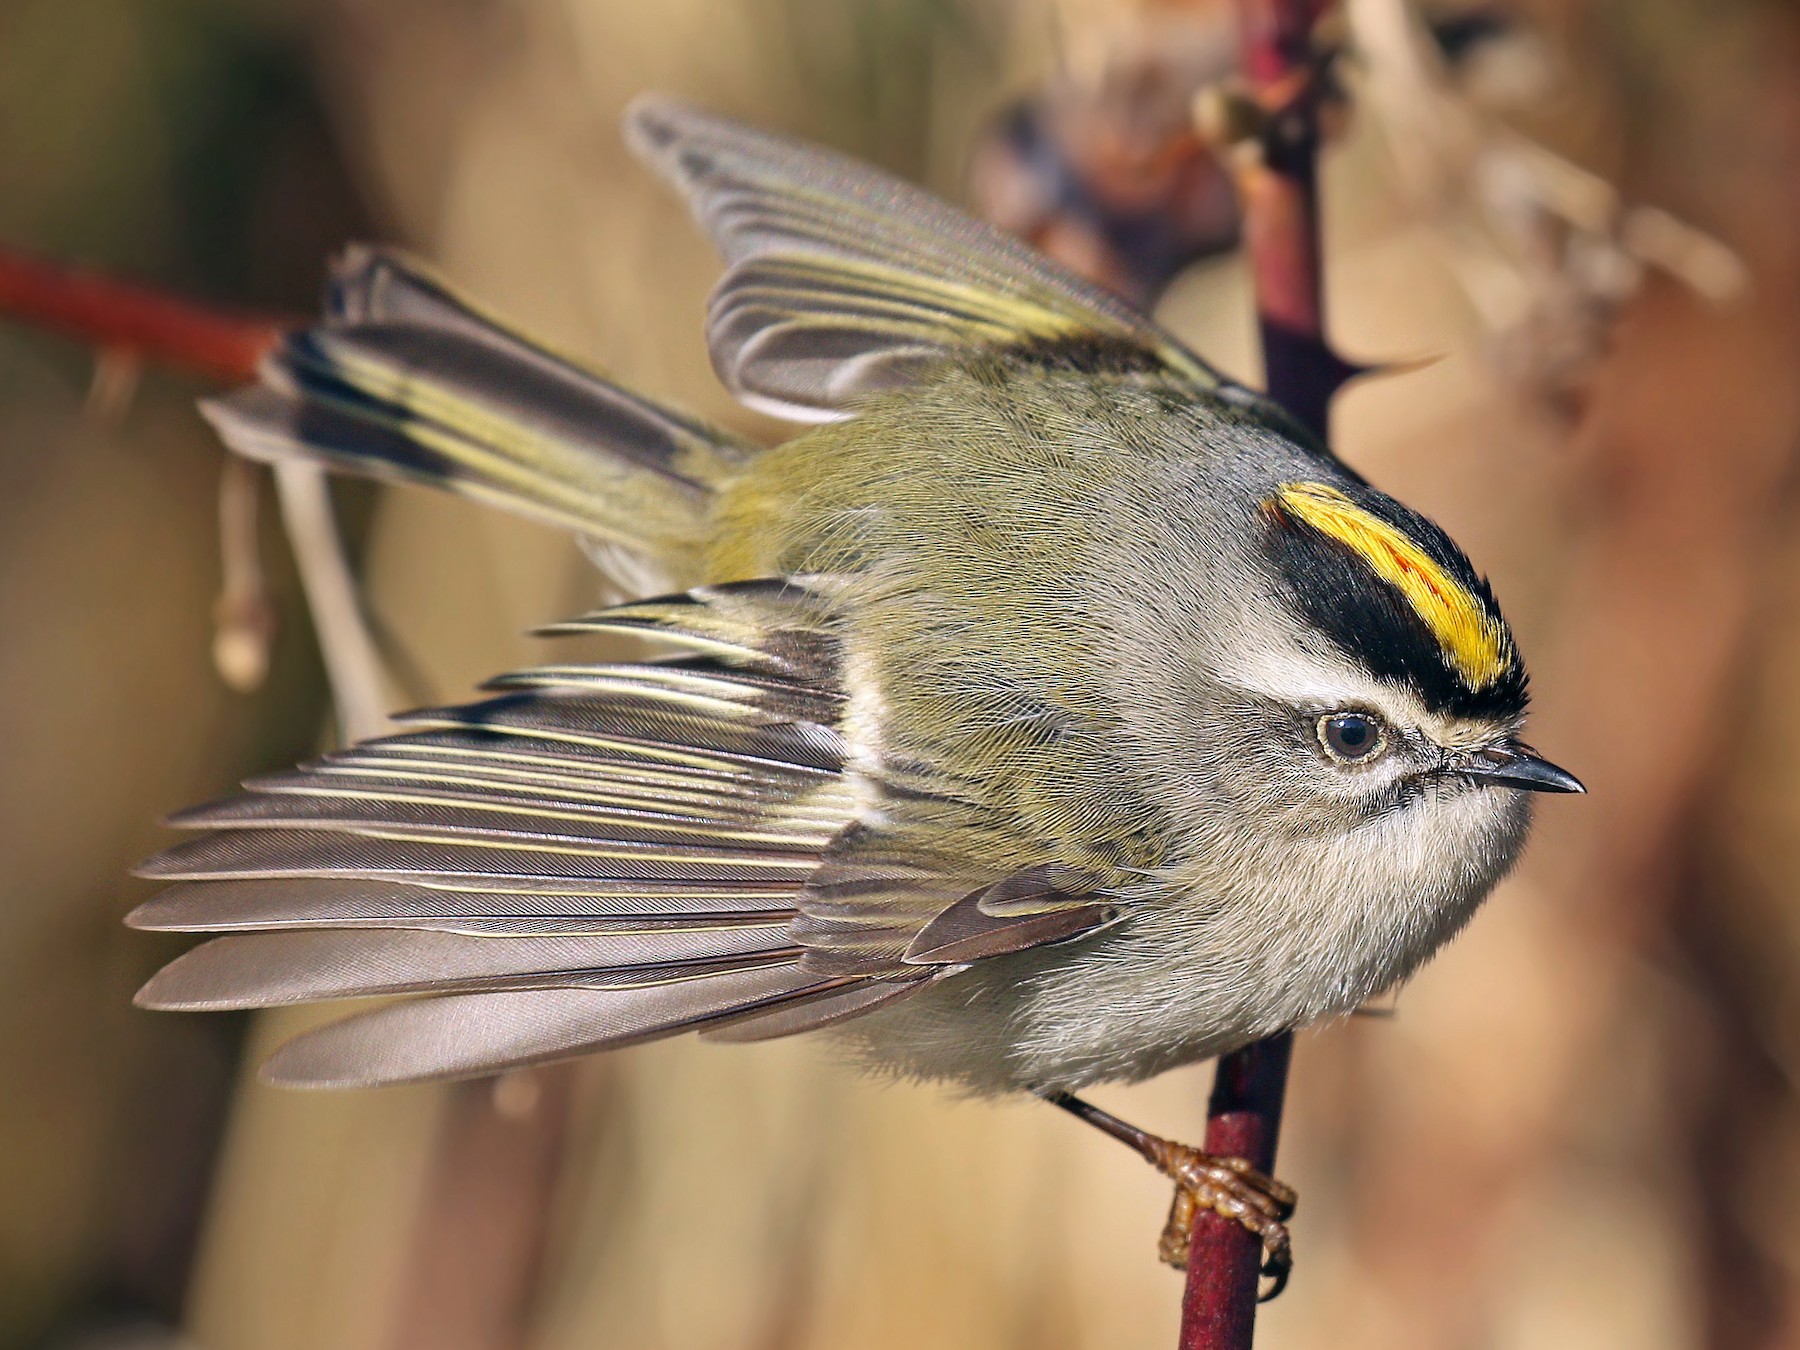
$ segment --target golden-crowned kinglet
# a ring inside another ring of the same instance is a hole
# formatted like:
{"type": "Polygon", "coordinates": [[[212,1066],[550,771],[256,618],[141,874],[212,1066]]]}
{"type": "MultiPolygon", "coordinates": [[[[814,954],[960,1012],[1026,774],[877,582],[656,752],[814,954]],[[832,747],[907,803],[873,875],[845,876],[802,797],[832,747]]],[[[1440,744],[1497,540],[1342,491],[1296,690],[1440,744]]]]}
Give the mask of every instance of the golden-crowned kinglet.
{"type": "Polygon", "coordinates": [[[550,666],[500,678],[485,702],[407,715],[401,733],[350,748],[178,819],[209,832],[150,861],[145,873],[176,883],[133,914],[139,927],[225,933],[163,969],[139,997],[156,1008],[234,1008],[349,996],[421,993],[294,1039],[265,1066],[277,1082],[361,1084],[483,1073],[694,1029],[741,1041],[833,1026],[871,1066],[991,1093],[1140,1078],[1354,1006],[1410,971],[1462,925],[1521,850],[1529,791],[1580,787],[1520,744],[1526,674],[1490,590],[1443,531],[1368,485],[1262,398],[1228,381],[1131,308],[923,193],[842,158],[660,99],[630,113],[634,147],[683,191],[730,264],[706,316],[715,367],[745,404],[816,427],[767,451],[636,394],[502,327],[396,255],[356,249],[338,267],[323,323],[287,337],[255,386],[207,407],[235,450],[441,486],[562,524],[650,559],[672,594],[591,614],[553,630],[652,637],[672,654],[639,664],[550,666]]]}

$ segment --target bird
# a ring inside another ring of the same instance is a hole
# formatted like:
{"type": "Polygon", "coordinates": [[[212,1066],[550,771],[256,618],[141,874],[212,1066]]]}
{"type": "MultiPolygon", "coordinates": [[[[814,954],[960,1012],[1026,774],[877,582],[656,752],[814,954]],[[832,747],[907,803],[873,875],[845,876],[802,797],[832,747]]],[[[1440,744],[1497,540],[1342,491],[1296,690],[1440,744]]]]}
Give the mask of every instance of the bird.
{"type": "Polygon", "coordinates": [[[399,251],[359,245],[334,264],[321,321],[286,333],[252,385],[207,402],[204,413],[238,454],[438,487],[568,528],[661,589],[543,630],[645,639],[657,654],[617,664],[550,664],[497,677],[477,702],[402,714],[394,733],[339,749],[170,821],[196,834],[139,868],[168,886],[129,916],[135,927],[212,935],[152,977],[137,999],[151,1009],[211,1010],[396,995],[280,1046],[262,1069],[277,1084],[355,1086],[475,1076],[689,1032],[736,1043],[819,1031],[870,1072],[981,1094],[1036,1093],[1136,1145],[1180,1182],[1176,1210],[1215,1207],[1258,1233],[1277,1281],[1286,1278],[1291,1191],[1241,1164],[1144,1136],[1073,1095],[1095,1083],[1140,1080],[1354,1008],[1405,978],[1465,924],[1522,851],[1534,793],[1584,790],[1524,742],[1527,672],[1491,588],[1445,531],[1366,481],[1278,406],[1218,372],[1145,314],[933,196],[852,159],[667,98],[644,96],[627,112],[628,143],[681,193],[726,262],[705,314],[708,349],[722,383],[742,404],[805,428],[767,449],[636,391],[504,324],[399,251]]]}

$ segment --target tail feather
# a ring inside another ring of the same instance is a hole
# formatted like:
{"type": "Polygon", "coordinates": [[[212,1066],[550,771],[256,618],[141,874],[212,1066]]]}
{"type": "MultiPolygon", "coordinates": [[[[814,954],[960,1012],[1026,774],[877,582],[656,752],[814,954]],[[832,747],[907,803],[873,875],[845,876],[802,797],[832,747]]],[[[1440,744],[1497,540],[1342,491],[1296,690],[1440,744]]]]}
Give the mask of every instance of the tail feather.
{"type": "Polygon", "coordinates": [[[399,255],[365,248],[349,253],[336,270],[324,323],[290,334],[265,362],[261,384],[202,405],[224,439],[242,454],[264,460],[298,457],[366,476],[438,486],[673,560],[700,543],[710,491],[751,448],[686,414],[650,401],[501,325],[399,255]]]}

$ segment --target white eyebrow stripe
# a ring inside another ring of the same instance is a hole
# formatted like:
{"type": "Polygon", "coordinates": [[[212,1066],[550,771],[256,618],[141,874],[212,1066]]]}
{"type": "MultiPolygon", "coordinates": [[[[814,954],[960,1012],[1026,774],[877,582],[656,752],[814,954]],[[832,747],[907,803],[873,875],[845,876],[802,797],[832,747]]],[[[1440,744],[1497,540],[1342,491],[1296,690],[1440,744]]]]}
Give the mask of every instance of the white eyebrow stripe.
{"type": "Polygon", "coordinates": [[[1347,707],[1371,710],[1396,727],[1418,730],[1439,746],[1450,749],[1473,748],[1488,743],[1517,728],[1489,719],[1462,719],[1436,714],[1404,686],[1361,675],[1352,667],[1331,665],[1300,650],[1273,651],[1264,649],[1238,653],[1237,667],[1216,669],[1215,677],[1256,697],[1271,698],[1297,708],[1330,711],[1347,707]]]}
{"type": "Polygon", "coordinates": [[[1215,673],[1220,680],[1262,697],[1272,697],[1299,707],[1312,706],[1328,709],[1360,702],[1380,711],[1404,714],[1403,720],[1412,721],[1426,712],[1418,700],[1397,686],[1360,674],[1347,665],[1328,664],[1299,650],[1272,650],[1261,646],[1233,654],[1238,659],[1231,665],[1222,665],[1215,673]]]}

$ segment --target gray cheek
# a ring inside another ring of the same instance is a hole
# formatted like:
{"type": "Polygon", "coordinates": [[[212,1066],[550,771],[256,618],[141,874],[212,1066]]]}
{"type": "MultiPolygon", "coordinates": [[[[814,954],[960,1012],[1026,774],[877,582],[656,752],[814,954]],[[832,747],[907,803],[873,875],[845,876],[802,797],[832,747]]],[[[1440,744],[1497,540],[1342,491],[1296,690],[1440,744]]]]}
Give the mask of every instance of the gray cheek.
{"type": "Polygon", "coordinates": [[[1485,887],[1492,887],[1512,869],[1522,852],[1529,832],[1535,803],[1532,794],[1504,788],[1486,787],[1475,791],[1490,800],[1486,802],[1488,821],[1486,830],[1485,887]]]}
{"type": "Polygon", "coordinates": [[[1441,903],[1465,912],[1480,902],[1519,860],[1529,829],[1532,807],[1530,794],[1503,788],[1459,783],[1445,793],[1427,796],[1409,810],[1416,839],[1422,844],[1422,862],[1444,891],[1441,903]]]}

